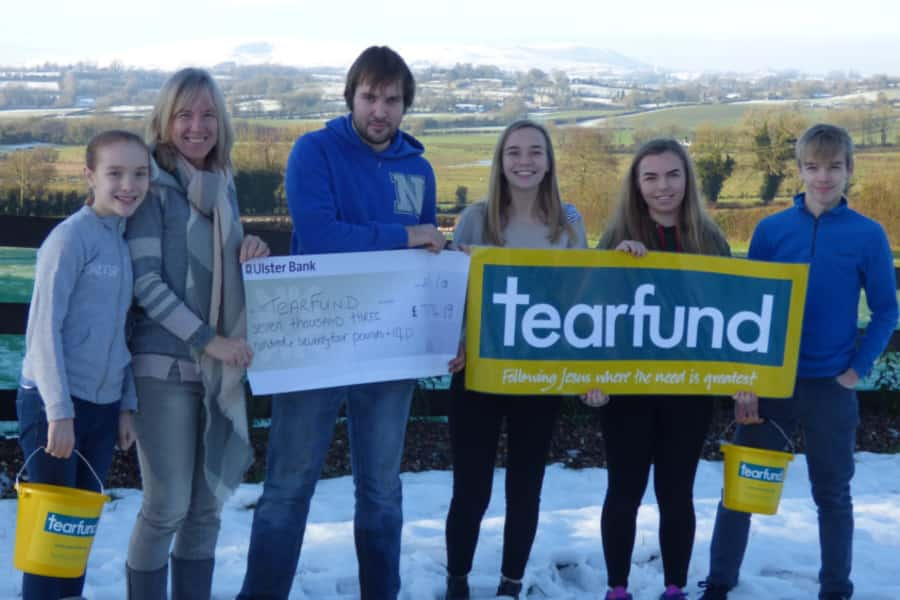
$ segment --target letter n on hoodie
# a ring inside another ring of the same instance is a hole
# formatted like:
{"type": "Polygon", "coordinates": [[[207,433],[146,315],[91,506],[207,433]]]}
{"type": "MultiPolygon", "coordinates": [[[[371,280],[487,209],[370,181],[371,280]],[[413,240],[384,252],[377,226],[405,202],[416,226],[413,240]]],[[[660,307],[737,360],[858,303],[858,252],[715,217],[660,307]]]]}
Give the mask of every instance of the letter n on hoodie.
{"type": "Polygon", "coordinates": [[[419,217],[422,212],[424,201],[425,180],[422,176],[391,172],[390,176],[394,184],[395,192],[394,212],[397,214],[409,214],[419,217]]]}

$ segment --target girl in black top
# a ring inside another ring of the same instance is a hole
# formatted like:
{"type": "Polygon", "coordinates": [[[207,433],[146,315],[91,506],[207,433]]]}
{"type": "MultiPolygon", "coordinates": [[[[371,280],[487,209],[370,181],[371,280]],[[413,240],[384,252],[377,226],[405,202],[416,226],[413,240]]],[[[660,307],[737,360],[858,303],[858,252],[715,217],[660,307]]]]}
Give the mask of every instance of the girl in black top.
{"type": "MultiPolygon", "coordinates": [[[[713,413],[713,399],[709,397],[661,396],[625,396],[611,399],[599,390],[592,390],[583,399],[590,406],[603,406],[601,425],[607,455],[608,485],[602,513],[601,531],[609,585],[606,600],[626,600],[632,597],[626,590],[635,538],[637,512],[649,478],[650,466],[654,467],[654,486],[660,513],[659,538],[666,588],[661,598],[667,600],[686,598],[682,590],[686,583],[695,530],[695,518],[692,495],[694,479],[704,440],[713,413]]],[[[680,143],[671,139],[655,139],[644,144],[634,157],[619,194],[616,212],[598,245],[599,249],[624,251],[640,258],[649,250],[729,256],[730,249],[719,228],[706,213],[700,200],[692,162],[680,143]]]]}

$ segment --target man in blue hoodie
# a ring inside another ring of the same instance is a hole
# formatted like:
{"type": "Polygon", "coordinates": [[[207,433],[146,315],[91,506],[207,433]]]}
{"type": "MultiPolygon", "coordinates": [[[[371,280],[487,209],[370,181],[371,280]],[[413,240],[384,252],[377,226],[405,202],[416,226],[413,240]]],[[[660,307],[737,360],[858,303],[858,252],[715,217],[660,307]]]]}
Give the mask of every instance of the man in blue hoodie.
{"type": "MultiPolygon", "coordinates": [[[[414,381],[403,380],[295,392],[273,396],[265,485],[254,514],[246,573],[240,598],[287,598],[297,568],[310,502],[331,440],[338,411],[345,402],[356,499],[354,529],[362,600],[395,600],[400,588],[399,560],[402,523],[400,465],[414,381]]],[[[372,251],[420,247],[439,253],[446,241],[436,227],[435,177],[420,142],[398,128],[416,93],[414,78],[402,58],[390,48],[373,46],[362,52],[348,72],[344,95],[350,114],[327,123],[325,128],[305,135],[297,141],[289,157],[285,177],[287,199],[294,226],[291,248],[293,254],[372,251]]]]}
{"type": "MultiPolygon", "coordinates": [[[[892,251],[883,228],[876,222],[849,208],[844,192],[853,170],[853,144],[845,129],[819,123],[805,132],[797,142],[796,155],[805,191],[795,198],[793,207],[761,220],[754,233],[748,253],[750,259],[810,264],[795,392],[791,399],[758,398],[744,391],[736,397],[735,418],[739,423],[735,441],[738,445],[783,450],[785,440],[775,427],[752,425],[762,417],[776,423],[789,434],[799,427],[803,432],[812,495],[818,510],[821,567],[819,572],[820,600],[850,599],[854,588],[850,579],[852,559],[853,512],[850,483],[854,473],[855,434],[859,419],[855,387],[887,345],[899,319],[892,251]],[[861,289],[873,316],[861,339],[857,341],[857,313],[861,289]]],[[[723,600],[736,583],[748,540],[751,514],[727,509],[719,503],[711,545],[710,570],[702,600],[723,600]]]]}

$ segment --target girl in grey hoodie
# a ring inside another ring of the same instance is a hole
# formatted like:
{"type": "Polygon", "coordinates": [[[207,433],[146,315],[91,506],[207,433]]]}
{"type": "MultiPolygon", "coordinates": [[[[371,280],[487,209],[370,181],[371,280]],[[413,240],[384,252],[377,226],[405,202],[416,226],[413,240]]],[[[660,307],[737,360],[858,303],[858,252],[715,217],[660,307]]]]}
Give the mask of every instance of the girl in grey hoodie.
{"type": "MultiPolygon", "coordinates": [[[[96,135],[87,146],[85,174],[90,189],[86,205],[54,228],[38,251],[35,281],[26,330],[26,349],[17,401],[21,448],[25,456],[29,481],[98,491],[112,461],[114,445],[126,450],[134,441],[131,414],[136,406],[136,395],[130,367],[131,357],[125,342],[125,324],[133,289],[130,254],[123,237],[125,221],[142,202],[149,186],[151,164],[147,146],[133,133],[114,130],[96,135]],[[74,451],[82,455],[84,462],[73,456],[74,451]]],[[[23,600],[46,600],[81,596],[84,578],[58,578],[24,573],[22,589],[23,600]]]]}

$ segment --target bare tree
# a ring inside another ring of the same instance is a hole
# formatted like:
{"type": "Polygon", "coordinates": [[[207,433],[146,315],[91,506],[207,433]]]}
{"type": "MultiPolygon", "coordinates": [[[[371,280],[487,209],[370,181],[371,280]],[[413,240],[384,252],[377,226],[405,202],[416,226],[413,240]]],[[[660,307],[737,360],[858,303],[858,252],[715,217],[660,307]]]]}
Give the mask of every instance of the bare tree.
{"type": "Polygon", "coordinates": [[[58,153],[53,147],[39,147],[33,149],[16,151],[7,154],[5,160],[0,161],[0,180],[4,188],[17,190],[19,206],[23,206],[25,199],[40,196],[57,173],[56,163],[58,158],[58,153]]]}
{"type": "Polygon", "coordinates": [[[777,195],[782,183],[789,171],[789,162],[793,156],[796,141],[806,125],[805,117],[793,110],[770,110],[748,112],[744,120],[744,134],[754,155],[756,169],[762,173],[763,179],[760,189],[760,196],[764,204],[770,203],[777,195]]]}
{"type": "Polygon", "coordinates": [[[595,128],[572,127],[558,130],[554,133],[559,156],[558,161],[558,174],[563,200],[576,205],[583,216],[588,234],[599,234],[605,225],[611,212],[617,189],[619,177],[618,160],[614,153],[608,132],[595,128]]]}

